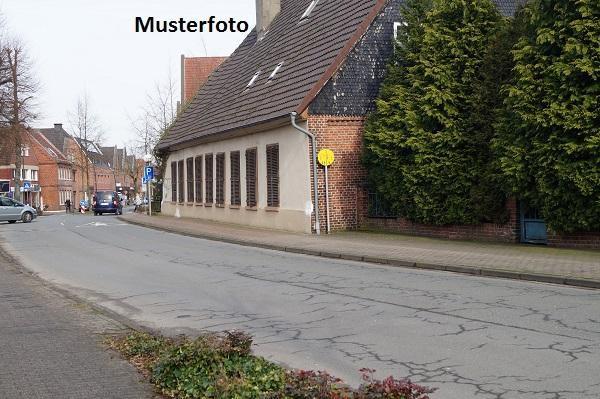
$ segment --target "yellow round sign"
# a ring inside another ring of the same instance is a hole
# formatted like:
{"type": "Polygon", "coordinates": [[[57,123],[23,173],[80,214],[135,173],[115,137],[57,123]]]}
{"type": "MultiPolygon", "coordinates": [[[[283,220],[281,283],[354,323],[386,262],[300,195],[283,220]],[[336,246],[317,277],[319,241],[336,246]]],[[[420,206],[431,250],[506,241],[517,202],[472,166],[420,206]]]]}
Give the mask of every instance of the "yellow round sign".
{"type": "Polygon", "coordinates": [[[321,165],[329,167],[333,163],[335,159],[333,151],[329,149],[323,149],[319,151],[318,156],[318,160],[321,165]]]}

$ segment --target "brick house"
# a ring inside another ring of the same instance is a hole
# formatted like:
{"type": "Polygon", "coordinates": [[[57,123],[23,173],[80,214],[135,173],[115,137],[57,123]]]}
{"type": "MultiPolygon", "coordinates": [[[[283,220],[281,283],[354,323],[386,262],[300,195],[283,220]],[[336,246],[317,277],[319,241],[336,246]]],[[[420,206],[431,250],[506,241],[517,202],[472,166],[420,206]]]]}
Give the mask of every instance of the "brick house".
{"type": "Polygon", "coordinates": [[[62,124],[56,123],[53,128],[41,129],[36,129],[40,134],[57,149],[61,152],[64,157],[72,164],[72,195],[71,199],[74,204],[78,204],[80,200],[85,199],[89,200],[94,191],[115,191],[116,185],[117,177],[111,163],[103,153],[99,146],[94,143],[73,137],[69,133],[64,130],[62,124]]]}
{"type": "Polygon", "coordinates": [[[73,204],[77,194],[75,190],[74,179],[75,174],[72,162],[64,155],[62,151],[51,142],[38,130],[34,130],[32,134],[36,140],[32,147],[38,161],[40,167],[39,178],[39,183],[42,190],[41,204],[44,210],[54,211],[64,209],[67,198],[73,204]]]}
{"type": "MultiPolygon", "coordinates": [[[[295,127],[292,118],[300,128],[310,132],[316,137],[316,150],[328,148],[334,151],[336,160],[329,170],[329,213],[332,230],[353,229],[365,222],[367,209],[366,174],[361,163],[364,124],[367,114],[371,111],[393,49],[395,27],[400,23],[399,10],[402,0],[340,0],[332,7],[331,2],[323,0],[257,0],[257,26],[209,78],[156,147],[167,155],[162,213],[304,232],[315,231],[312,147],[310,138],[295,127]]],[[[322,167],[317,166],[320,226],[325,226],[324,176],[322,167]]],[[[519,0],[495,0],[502,13],[512,16],[519,0]]]]}
{"type": "Polygon", "coordinates": [[[113,178],[115,182],[113,189],[129,196],[133,195],[133,191],[135,191],[134,183],[134,179],[132,175],[132,169],[135,165],[135,157],[128,155],[125,148],[120,149],[115,146],[111,147],[100,147],[102,162],[112,169],[113,178]]]}
{"type": "Polygon", "coordinates": [[[14,197],[24,203],[37,207],[41,207],[41,188],[39,183],[40,169],[40,165],[36,153],[35,148],[38,143],[31,133],[25,129],[20,130],[21,137],[20,140],[22,144],[21,153],[21,165],[19,194],[15,195],[16,187],[15,181],[16,171],[16,154],[11,151],[2,151],[0,154],[0,195],[14,197]]]}

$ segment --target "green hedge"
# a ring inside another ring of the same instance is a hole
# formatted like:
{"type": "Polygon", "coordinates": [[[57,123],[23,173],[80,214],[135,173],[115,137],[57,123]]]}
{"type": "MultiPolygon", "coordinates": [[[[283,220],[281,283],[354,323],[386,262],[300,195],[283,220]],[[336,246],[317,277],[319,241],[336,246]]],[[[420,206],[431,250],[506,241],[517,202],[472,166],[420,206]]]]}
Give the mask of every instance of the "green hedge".
{"type": "Polygon", "coordinates": [[[600,230],[600,2],[596,0],[531,0],[523,13],[524,31],[513,52],[516,65],[512,82],[506,88],[507,98],[495,145],[507,190],[539,208],[550,229],[558,231],[600,230]]]}
{"type": "Polygon", "coordinates": [[[407,2],[402,11],[402,18],[406,26],[400,30],[399,41],[392,64],[376,104],[376,110],[368,120],[365,135],[365,160],[372,186],[389,202],[398,214],[418,222],[433,224],[475,224],[485,221],[502,221],[506,195],[499,188],[499,172],[495,166],[490,145],[492,138],[497,106],[500,102],[499,85],[503,82],[495,75],[499,66],[503,67],[509,57],[497,60],[505,40],[507,23],[491,0],[413,0],[407,2]]]}

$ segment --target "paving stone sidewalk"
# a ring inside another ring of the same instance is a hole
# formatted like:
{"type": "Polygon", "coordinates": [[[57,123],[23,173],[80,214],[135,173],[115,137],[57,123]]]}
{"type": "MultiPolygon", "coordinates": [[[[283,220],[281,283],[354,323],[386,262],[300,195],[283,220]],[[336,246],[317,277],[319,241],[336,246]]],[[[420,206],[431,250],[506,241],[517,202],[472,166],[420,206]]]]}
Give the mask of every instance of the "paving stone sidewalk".
{"type": "Polygon", "coordinates": [[[119,217],[126,222],[182,234],[240,244],[313,255],[394,265],[399,266],[441,270],[480,275],[600,288],[600,251],[550,248],[541,246],[532,246],[444,240],[399,235],[364,232],[346,232],[319,236],[254,228],[195,219],[160,216],[149,216],[137,213],[129,213],[119,217]]]}
{"type": "Polygon", "coordinates": [[[117,322],[93,311],[84,305],[66,298],[54,290],[46,286],[38,279],[24,272],[0,251],[0,398],[23,399],[137,399],[156,397],[149,385],[141,381],[141,377],[133,367],[102,346],[102,334],[122,332],[126,328],[117,322]]]}

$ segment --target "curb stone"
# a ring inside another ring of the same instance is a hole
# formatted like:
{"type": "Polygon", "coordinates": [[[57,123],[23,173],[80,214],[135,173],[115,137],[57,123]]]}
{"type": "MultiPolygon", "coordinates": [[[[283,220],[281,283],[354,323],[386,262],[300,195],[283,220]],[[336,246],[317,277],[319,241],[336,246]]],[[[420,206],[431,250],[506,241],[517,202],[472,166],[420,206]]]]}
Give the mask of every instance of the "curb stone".
{"type": "Polygon", "coordinates": [[[313,256],[362,262],[378,265],[386,265],[395,267],[412,268],[441,271],[493,278],[498,278],[545,283],[595,289],[600,289],[600,281],[578,278],[569,278],[538,273],[527,273],[510,271],[502,269],[491,269],[467,266],[460,266],[414,262],[399,259],[364,256],[313,250],[297,247],[288,247],[234,239],[203,233],[176,230],[116,216],[118,219],[130,224],[176,234],[239,245],[313,256]]]}

